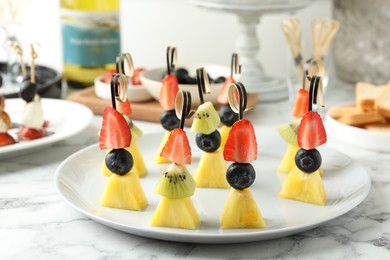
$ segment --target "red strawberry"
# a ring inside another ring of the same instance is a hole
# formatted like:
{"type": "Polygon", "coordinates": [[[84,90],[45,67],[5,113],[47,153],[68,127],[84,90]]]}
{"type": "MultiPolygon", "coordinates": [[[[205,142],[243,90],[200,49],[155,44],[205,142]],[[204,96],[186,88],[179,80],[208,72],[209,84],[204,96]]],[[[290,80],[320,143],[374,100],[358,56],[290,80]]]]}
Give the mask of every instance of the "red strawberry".
{"type": "Polygon", "coordinates": [[[20,138],[24,140],[31,140],[40,138],[44,136],[45,136],[45,130],[43,129],[38,129],[28,128],[24,126],[22,126],[19,133],[20,138]]]}
{"type": "Polygon", "coordinates": [[[102,82],[110,84],[112,76],[112,75],[116,73],[116,70],[112,69],[106,69],[108,70],[104,70],[106,71],[104,72],[102,80],[101,80],[102,82]]]}
{"type": "Polygon", "coordinates": [[[220,91],[217,99],[220,104],[227,104],[229,103],[228,98],[228,91],[231,84],[235,82],[234,78],[231,76],[230,76],[226,78],[224,83],[220,91]]]}
{"type": "Polygon", "coordinates": [[[294,105],[292,113],[292,116],[297,117],[303,117],[308,111],[309,97],[309,93],[307,90],[303,89],[299,89],[294,105]]]}
{"type": "Polygon", "coordinates": [[[7,133],[0,133],[0,146],[3,146],[16,143],[16,142],[12,136],[7,133]]]}
{"type": "Polygon", "coordinates": [[[169,137],[167,142],[159,155],[177,164],[183,165],[184,164],[191,164],[191,150],[188,139],[184,130],[179,128],[175,128],[177,129],[172,130],[169,137]]]}
{"type": "Polygon", "coordinates": [[[165,77],[162,81],[162,86],[160,92],[160,103],[163,109],[167,111],[169,110],[173,110],[175,107],[175,101],[177,93],[179,90],[178,85],[178,81],[175,75],[171,74],[165,77]]]}
{"type": "Polygon", "coordinates": [[[123,102],[117,101],[116,102],[116,107],[118,112],[124,115],[128,115],[132,114],[132,111],[130,103],[128,99],[125,99],[127,100],[123,102]]]}
{"type": "Polygon", "coordinates": [[[129,147],[131,142],[131,136],[130,129],[124,117],[117,111],[111,107],[106,107],[103,113],[103,118],[102,127],[100,131],[100,139],[99,137],[100,145],[100,149],[116,149],[129,147]]]}
{"type": "Polygon", "coordinates": [[[321,118],[318,113],[313,111],[309,111],[302,119],[299,127],[297,136],[298,140],[298,145],[302,148],[308,150],[313,149],[320,145],[324,144],[327,140],[326,132],[321,118]]]}
{"type": "Polygon", "coordinates": [[[134,73],[132,79],[131,77],[132,84],[133,86],[142,85],[142,83],[140,79],[140,74],[146,69],[142,68],[138,68],[134,70],[134,73]]]}
{"type": "Polygon", "coordinates": [[[255,133],[253,126],[250,121],[244,119],[234,123],[229,133],[224,149],[224,159],[227,161],[231,161],[241,163],[249,163],[257,159],[257,145],[255,133]]]}

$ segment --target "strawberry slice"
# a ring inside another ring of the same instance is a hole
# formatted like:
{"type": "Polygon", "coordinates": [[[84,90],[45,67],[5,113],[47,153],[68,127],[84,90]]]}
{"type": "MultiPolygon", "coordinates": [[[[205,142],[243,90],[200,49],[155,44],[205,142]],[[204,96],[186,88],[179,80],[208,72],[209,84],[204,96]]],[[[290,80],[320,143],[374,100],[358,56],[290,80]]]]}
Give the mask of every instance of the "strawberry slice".
{"type": "Polygon", "coordinates": [[[132,114],[132,111],[130,103],[128,99],[125,99],[127,100],[123,102],[117,101],[116,103],[116,107],[117,111],[123,115],[128,115],[132,114]]]}
{"type": "Polygon", "coordinates": [[[0,146],[3,146],[12,144],[16,143],[16,142],[12,136],[7,133],[0,133],[0,146]]]}
{"type": "Polygon", "coordinates": [[[100,136],[99,141],[100,145],[100,149],[116,149],[129,147],[131,142],[131,136],[130,129],[124,117],[117,111],[111,107],[106,107],[103,113],[103,118],[102,127],[100,131],[100,136]]]}
{"type": "Polygon", "coordinates": [[[299,89],[294,105],[292,113],[292,116],[297,117],[302,117],[308,112],[309,98],[309,93],[307,90],[303,89],[299,89]]]}
{"type": "Polygon", "coordinates": [[[241,163],[249,163],[257,159],[257,145],[255,132],[253,126],[249,120],[243,119],[233,124],[226,142],[224,149],[224,159],[227,161],[231,161],[241,163]]]}
{"type": "Polygon", "coordinates": [[[142,85],[142,83],[140,79],[140,74],[144,71],[146,70],[143,68],[138,68],[134,70],[133,77],[132,76],[131,81],[133,86],[137,86],[142,85]]]}
{"type": "Polygon", "coordinates": [[[221,104],[227,104],[229,103],[228,98],[228,91],[231,84],[235,82],[234,78],[231,76],[230,76],[226,78],[224,83],[219,93],[217,101],[221,104]]]}
{"type": "Polygon", "coordinates": [[[162,107],[165,111],[171,110],[175,108],[175,100],[178,90],[179,92],[178,81],[175,75],[171,74],[168,74],[162,81],[162,86],[160,92],[160,103],[162,107]]]}
{"type": "Polygon", "coordinates": [[[191,164],[191,150],[188,139],[184,130],[179,128],[174,128],[176,129],[172,130],[166,143],[159,156],[166,158],[171,161],[175,163],[180,165],[187,164],[191,164]]]}
{"type": "Polygon", "coordinates": [[[22,126],[19,133],[20,138],[24,140],[32,140],[40,138],[44,136],[45,136],[45,130],[43,129],[38,129],[28,128],[24,126],[22,126]]]}
{"type": "Polygon", "coordinates": [[[105,70],[105,71],[101,80],[102,82],[110,84],[112,76],[112,75],[116,73],[116,70],[114,69],[109,69],[105,70]]]}
{"type": "Polygon", "coordinates": [[[309,111],[302,119],[299,127],[297,136],[298,140],[298,145],[302,148],[308,150],[313,149],[320,145],[324,144],[327,140],[327,135],[321,118],[318,113],[313,111],[309,111]]]}

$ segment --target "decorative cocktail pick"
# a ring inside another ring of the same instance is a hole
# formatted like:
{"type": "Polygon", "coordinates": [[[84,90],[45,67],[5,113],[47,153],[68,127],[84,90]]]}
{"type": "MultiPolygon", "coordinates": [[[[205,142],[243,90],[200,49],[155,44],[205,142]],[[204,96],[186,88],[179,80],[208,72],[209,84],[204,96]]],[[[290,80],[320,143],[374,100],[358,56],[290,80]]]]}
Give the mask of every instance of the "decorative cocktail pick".
{"type": "Polygon", "coordinates": [[[249,187],[254,183],[256,175],[255,170],[251,163],[257,159],[257,143],[255,133],[253,126],[249,120],[242,118],[247,106],[247,95],[244,85],[239,82],[230,85],[229,92],[229,103],[233,111],[238,114],[239,120],[233,124],[228,137],[223,154],[225,160],[234,162],[228,168],[226,172],[226,179],[231,187],[226,201],[224,207],[220,220],[222,228],[226,229],[249,228],[264,228],[266,225],[255,199],[249,187]]]}
{"type": "Polygon", "coordinates": [[[16,143],[15,139],[8,133],[8,131],[12,126],[11,118],[5,110],[5,100],[4,96],[0,94],[0,125],[2,125],[2,130],[0,130],[0,147],[3,146],[12,144],[16,143]]]}
{"type": "Polygon", "coordinates": [[[21,46],[15,41],[14,40],[11,44],[11,46],[15,51],[18,56],[19,56],[23,79],[26,78],[27,74],[26,68],[25,65],[23,58],[23,50],[21,46]]]}
{"type": "Polygon", "coordinates": [[[325,72],[325,66],[322,60],[318,59],[310,59],[305,62],[304,69],[302,77],[302,88],[298,90],[292,113],[293,117],[301,117],[308,111],[309,97],[309,90],[308,90],[310,82],[312,76],[316,75],[322,77],[324,76],[325,72]]]}
{"type": "Polygon", "coordinates": [[[312,33],[313,55],[314,59],[319,59],[323,60],[328,53],[329,48],[335,37],[339,29],[340,25],[338,21],[332,19],[328,19],[314,18],[312,22],[312,33]]]}
{"type": "Polygon", "coordinates": [[[303,66],[304,68],[302,53],[302,33],[301,26],[300,22],[298,18],[291,18],[282,22],[282,28],[288,43],[290,47],[291,52],[293,56],[297,75],[300,80],[302,79],[301,76],[303,73],[303,66]]]}
{"type": "Polygon", "coordinates": [[[279,194],[280,197],[286,198],[319,205],[324,205],[326,201],[326,194],[320,175],[320,168],[322,161],[320,154],[316,147],[326,142],[326,132],[320,116],[317,112],[313,111],[314,105],[323,106],[322,87],[322,80],[320,76],[312,76],[310,81],[309,102],[308,112],[303,117],[299,126],[297,136],[300,149],[296,152],[295,159],[295,167],[289,173],[283,184],[282,190],[279,194]]]}

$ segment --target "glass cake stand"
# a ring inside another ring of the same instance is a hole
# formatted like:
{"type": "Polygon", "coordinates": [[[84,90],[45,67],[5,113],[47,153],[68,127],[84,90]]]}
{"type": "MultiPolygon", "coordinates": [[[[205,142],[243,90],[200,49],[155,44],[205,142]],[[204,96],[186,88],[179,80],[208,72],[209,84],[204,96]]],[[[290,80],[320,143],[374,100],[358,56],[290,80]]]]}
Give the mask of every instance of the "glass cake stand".
{"type": "Polygon", "coordinates": [[[240,29],[236,44],[242,67],[242,76],[241,80],[245,85],[248,92],[259,94],[261,101],[270,102],[287,98],[288,94],[287,86],[285,80],[272,77],[265,74],[263,67],[260,62],[255,58],[260,49],[259,39],[255,29],[259,24],[262,15],[296,11],[305,7],[313,1],[311,0],[190,0],[190,3],[196,6],[210,10],[235,14],[238,18],[240,29]]]}

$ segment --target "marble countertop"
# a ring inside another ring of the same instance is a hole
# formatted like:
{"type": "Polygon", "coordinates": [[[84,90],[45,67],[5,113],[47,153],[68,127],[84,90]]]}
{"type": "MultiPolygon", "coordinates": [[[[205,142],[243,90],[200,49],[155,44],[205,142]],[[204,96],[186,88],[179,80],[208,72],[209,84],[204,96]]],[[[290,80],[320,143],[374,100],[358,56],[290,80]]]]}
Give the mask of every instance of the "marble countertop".
{"type": "MultiPolygon", "coordinates": [[[[358,160],[369,174],[372,181],[372,188],[367,198],[358,206],[344,215],[309,231],[287,237],[266,241],[239,244],[221,245],[191,244],[160,241],[132,235],[112,229],[89,219],[65,203],[56,191],[53,179],[55,170],[65,158],[84,147],[97,142],[96,134],[101,124],[101,116],[95,116],[89,127],[78,135],[56,144],[46,149],[21,156],[0,160],[0,244],[1,252],[0,259],[158,259],[187,258],[198,259],[202,258],[213,259],[264,259],[268,258],[283,259],[390,259],[390,155],[365,150],[330,139],[328,145],[341,150],[354,159],[358,160]]],[[[269,104],[260,104],[247,116],[256,126],[276,126],[290,120],[288,113],[290,104],[286,101],[269,104]]],[[[352,101],[354,93],[353,86],[335,83],[327,92],[326,98],[328,106],[352,101]]],[[[138,125],[147,132],[161,131],[160,125],[139,121],[138,125]]]]}

